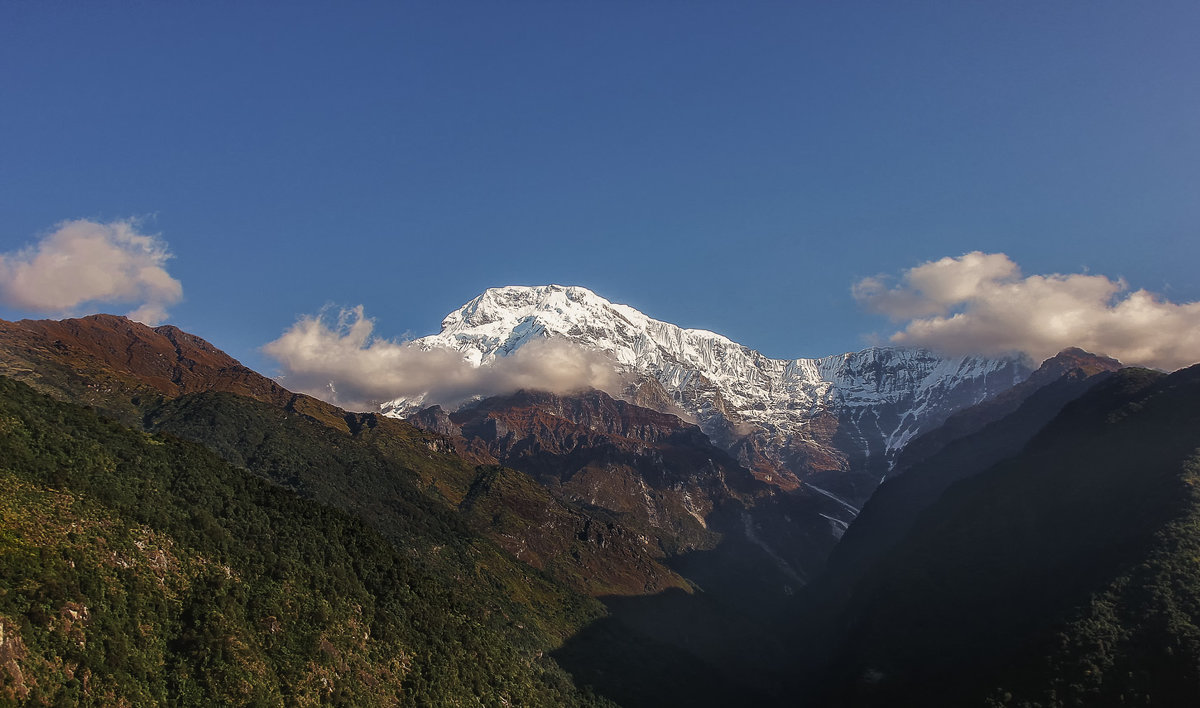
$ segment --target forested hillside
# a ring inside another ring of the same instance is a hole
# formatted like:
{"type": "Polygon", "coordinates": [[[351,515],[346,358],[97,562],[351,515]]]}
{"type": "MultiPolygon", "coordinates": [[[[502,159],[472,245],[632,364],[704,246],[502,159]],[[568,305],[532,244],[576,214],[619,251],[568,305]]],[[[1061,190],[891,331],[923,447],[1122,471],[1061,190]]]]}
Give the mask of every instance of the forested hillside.
{"type": "Polygon", "coordinates": [[[39,704],[217,704],[586,705],[595,704],[542,651],[598,610],[584,603],[559,605],[559,615],[536,628],[525,626],[527,607],[487,588],[495,579],[485,565],[491,548],[450,517],[427,513],[387,537],[351,515],[302,498],[225,461],[203,447],[176,438],[131,430],[76,406],[59,403],[7,379],[0,379],[0,630],[0,697],[39,704]]]}

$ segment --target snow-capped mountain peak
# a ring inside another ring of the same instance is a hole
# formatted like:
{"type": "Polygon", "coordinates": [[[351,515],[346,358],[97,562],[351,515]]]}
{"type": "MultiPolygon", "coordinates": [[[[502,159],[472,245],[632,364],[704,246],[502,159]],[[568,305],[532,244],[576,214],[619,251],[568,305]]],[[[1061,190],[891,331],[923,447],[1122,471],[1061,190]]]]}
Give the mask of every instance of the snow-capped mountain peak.
{"type": "MultiPolygon", "coordinates": [[[[942,357],[925,350],[883,347],[815,359],[773,359],[711,331],[684,328],[654,319],[629,306],[613,303],[583,287],[547,285],[491,288],[443,319],[441,332],[415,341],[420,348],[457,350],[474,366],[486,366],[538,338],[561,339],[608,356],[625,372],[642,381],[653,380],[720,445],[727,447],[764,477],[784,486],[794,486],[801,479],[816,480],[853,499],[864,498],[874,483],[834,484],[855,470],[874,480],[887,471],[889,459],[912,437],[943,421],[951,412],[1004,391],[1030,374],[1030,363],[1020,358],[942,357]]],[[[415,410],[420,400],[398,399],[382,406],[385,413],[401,417],[415,410]]]]}
{"type": "Polygon", "coordinates": [[[663,349],[697,364],[703,363],[701,352],[719,347],[742,348],[721,335],[703,330],[687,330],[649,317],[629,306],[612,303],[583,287],[549,285],[545,286],[512,286],[489,289],[443,319],[441,333],[417,341],[422,348],[446,347],[460,350],[479,365],[510,353],[532,338],[556,336],[566,337],[592,349],[609,353],[622,365],[636,365],[663,349]]]}

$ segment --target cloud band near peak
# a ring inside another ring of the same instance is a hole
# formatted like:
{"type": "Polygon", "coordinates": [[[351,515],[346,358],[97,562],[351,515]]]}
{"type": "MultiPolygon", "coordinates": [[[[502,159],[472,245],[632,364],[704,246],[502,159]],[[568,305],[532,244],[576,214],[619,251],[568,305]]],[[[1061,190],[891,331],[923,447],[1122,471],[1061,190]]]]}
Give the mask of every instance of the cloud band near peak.
{"type": "Polygon", "coordinates": [[[1040,361],[1071,345],[1117,358],[1127,364],[1174,370],[1200,361],[1200,302],[1175,304],[1144,290],[1129,291],[1127,283],[1100,275],[1080,274],[1025,275],[1006,254],[975,252],[928,262],[905,271],[898,279],[881,276],[865,278],[853,285],[853,295],[861,305],[904,324],[888,338],[895,344],[919,346],[954,354],[1023,352],[1040,361]]]}
{"type": "Polygon", "coordinates": [[[360,306],[341,310],[336,318],[320,315],[302,317],[280,337],[264,346],[263,351],[281,364],[284,385],[292,390],[307,393],[345,408],[364,410],[398,398],[420,398],[425,405],[441,404],[451,409],[471,397],[509,393],[523,388],[565,393],[592,387],[619,393],[623,382],[612,360],[566,341],[546,339],[533,341],[489,364],[477,367],[465,359],[462,352],[445,349],[423,349],[415,344],[377,338],[373,335],[374,323],[360,306]]]}

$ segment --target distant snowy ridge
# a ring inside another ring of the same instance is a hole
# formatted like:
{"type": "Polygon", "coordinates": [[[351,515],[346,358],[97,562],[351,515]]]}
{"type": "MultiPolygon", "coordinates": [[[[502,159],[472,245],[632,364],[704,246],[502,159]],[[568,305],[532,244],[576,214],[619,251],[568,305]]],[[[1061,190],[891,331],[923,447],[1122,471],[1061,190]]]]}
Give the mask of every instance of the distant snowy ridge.
{"type": "MultiPolygon", "coordinates": [[[[612,303],[585,288],[549,285],[533,287],[515,286],[489,289],[443,319],[441,332],[412,342],[426,351],[438,348],[459,351],[473,366],[485,366],[538,338],[558,338],[607,355],[625,372],[656,381],[683,410],[697,418],[703,430],[730,448],[748,432],[761,453],[784,467],[795,466],[787,451],[799,442],[859,448],[834,454],[888,459],[912,437],[944,419],[952,411],[988,398],[1023,380],[1032,371],[1029,362],[1016,358],[942,357],[925,350],[883,347],[816,359],[773,359],[713,332],[683,328],[651,318],[629,306],[612,303]],[[826,413],[837,416],[837,442],[808,430],[813,420],[826,413]]],[[[401,418],[422,406],[421,398],[401,398],[383,404],[383,413],[401,418]]],[[[791,472],[804,477],[806,469],[791,472]]]]}

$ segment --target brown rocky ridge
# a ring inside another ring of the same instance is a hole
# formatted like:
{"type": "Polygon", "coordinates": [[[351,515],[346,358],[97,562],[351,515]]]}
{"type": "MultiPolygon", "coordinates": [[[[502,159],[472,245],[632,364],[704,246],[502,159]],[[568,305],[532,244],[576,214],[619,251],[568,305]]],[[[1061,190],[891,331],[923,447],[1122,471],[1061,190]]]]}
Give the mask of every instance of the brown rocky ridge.
{"type": "Polygon", "coordinates": [[[189,396],[223,393],[249,398],[328,427],[362,443],[393,460],[407,473],[416,475],[438,499],[457,508],[477,530],[522,561],[548,572],[577,590],[589,594],[641,594],[689,584],[659,561],[662,554],[600,510],[588,510],[551,494],[521,473],[498,469],[492,456],[457,455],[455,442],[445,436],[416,429],[407,422],[369,413],[352,413],[303,394],[296,394],[245,366],[205,340],[169,325],[154,328],[114,315],[95,315],[77,319],[0,321],[0,374],[26,383],[56,398],[86,404],[128,425],[139,427],[156,424],[154,411],[166,402],[189,396]]]}

